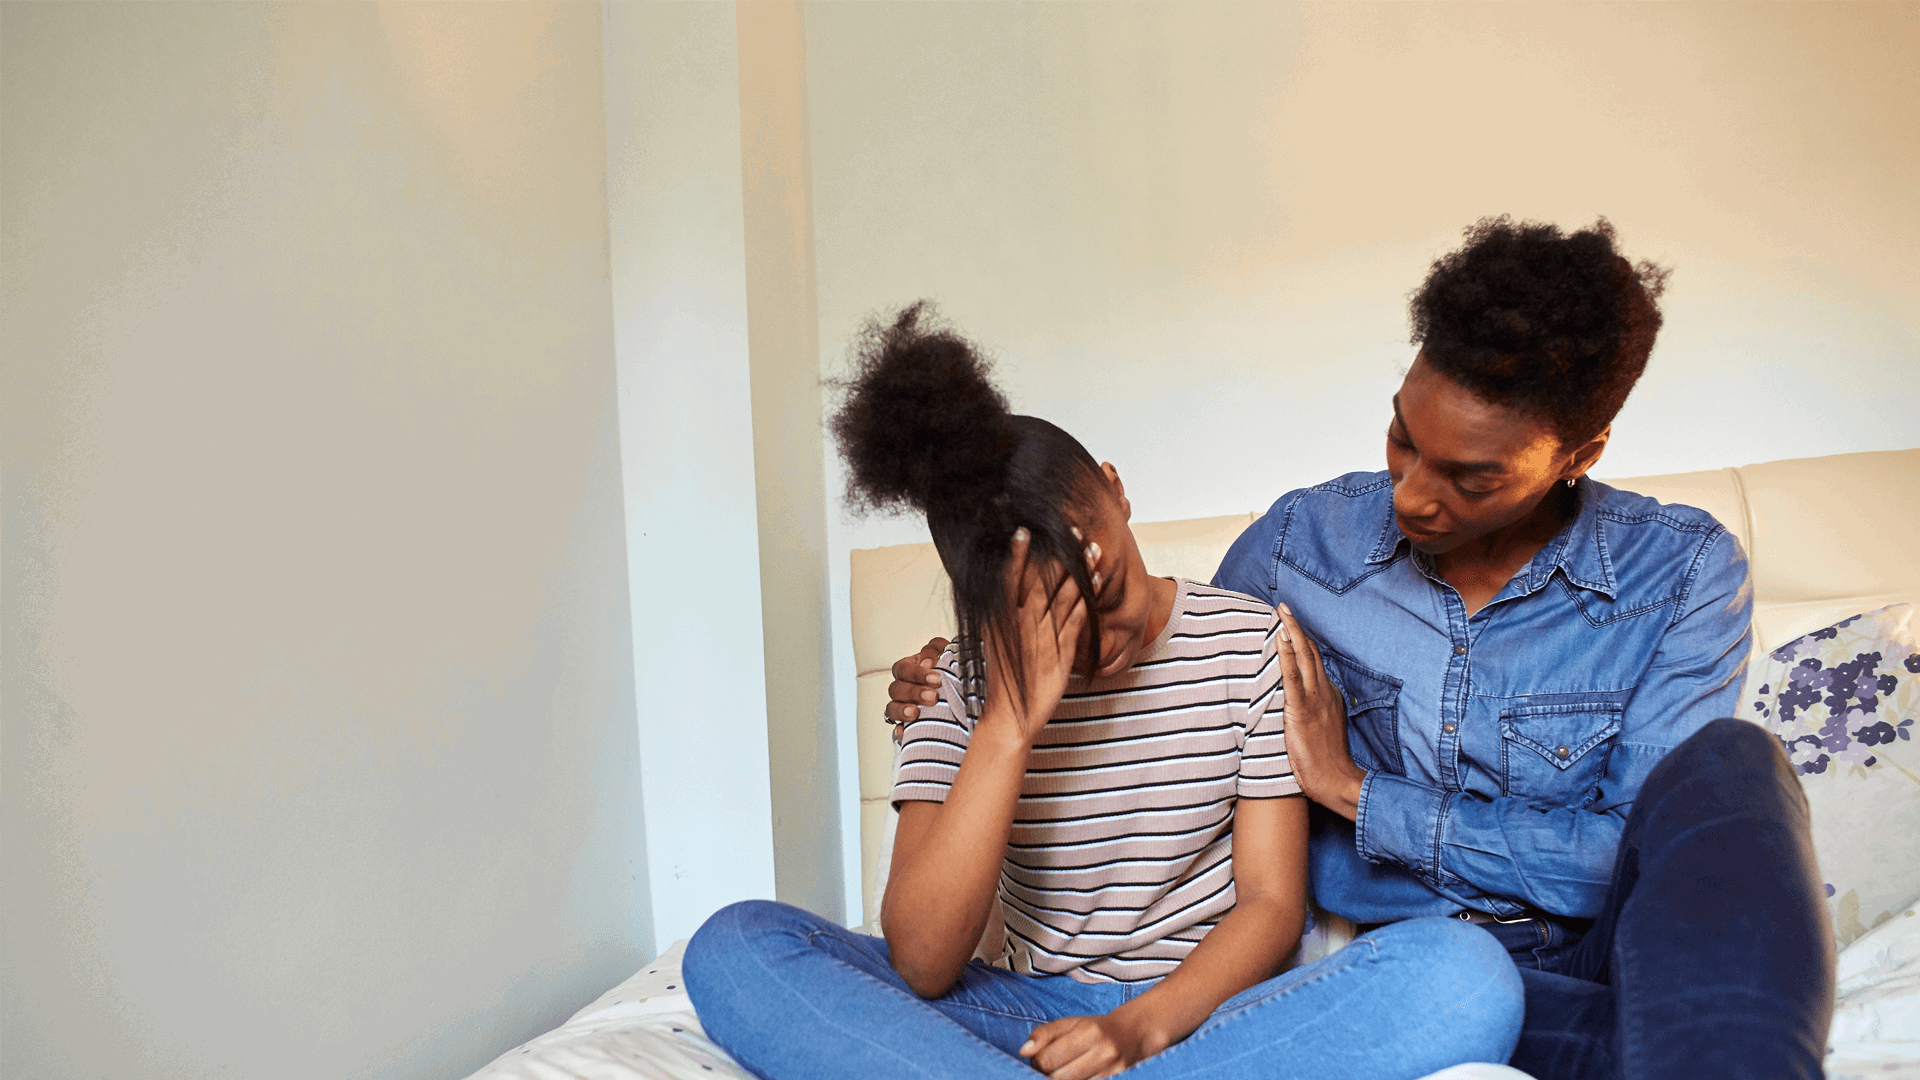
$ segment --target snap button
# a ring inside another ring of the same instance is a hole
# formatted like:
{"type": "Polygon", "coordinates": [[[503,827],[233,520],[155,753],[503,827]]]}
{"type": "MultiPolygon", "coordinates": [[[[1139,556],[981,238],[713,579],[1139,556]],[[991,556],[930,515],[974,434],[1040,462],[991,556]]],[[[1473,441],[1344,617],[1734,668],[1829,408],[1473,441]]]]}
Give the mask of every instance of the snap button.
{"type": "Polygon", "coordinates": [[[1464,645],[1456,645],[1453,651],[1455,655],[1465,655],[1467,651],[1467,647],[1464,645]]]}
{"type": "Polygon", "coordinates": [[[1451,722],[1443,724],[1443,732],[1450,734],[1455,732],[1457,729],[1457,725],[1451,722]]]}
{"type": "Polygon", "coordinates": [[[1561,759],[1565,759],[1569,757],[1570,751],[1568,747],[1564,746],[1556,747],[1554,752],[1557,757],[1561,759]]]}

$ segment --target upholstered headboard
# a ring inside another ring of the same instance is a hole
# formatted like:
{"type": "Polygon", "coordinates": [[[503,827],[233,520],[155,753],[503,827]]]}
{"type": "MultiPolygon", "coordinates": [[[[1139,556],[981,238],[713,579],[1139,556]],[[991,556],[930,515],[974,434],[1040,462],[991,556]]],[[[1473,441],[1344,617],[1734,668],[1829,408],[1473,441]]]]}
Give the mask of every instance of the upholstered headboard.
{"type": "MultiPolygon", "coordinates": [[[[1737,536],[1750,557],[1755,593],[1756,650],[1769,650],[1790,639],[1860,612],[1899,602],[1920,602],[1920,449],[1803,458],[1704,472],[1608,480],[1613,486],[1709,510],[1737,536]]],[[[888,807],[894,746],[882,717],[891,664],[935,636],[951,635],[952,619],[946,579],[930,543],[861,550],[852,552],[852,631],[857,675],[863,881],[870,904],[888,807]]],[[[1156,574],[1210,580],[1228,546],[1258,515],[1246,514],[1134,525],[1145,563],[1156,574]]]]}

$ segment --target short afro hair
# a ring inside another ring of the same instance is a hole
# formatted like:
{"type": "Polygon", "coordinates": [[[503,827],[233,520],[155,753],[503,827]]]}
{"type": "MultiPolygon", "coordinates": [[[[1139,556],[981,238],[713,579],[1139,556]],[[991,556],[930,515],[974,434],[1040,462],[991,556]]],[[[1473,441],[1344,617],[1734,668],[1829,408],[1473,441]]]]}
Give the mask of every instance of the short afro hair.
{"type": "Polygon", "coordinates": [[[1584,444],[1610,425],[1644,369],[1662,319],[1657,304],[1669,271],[1644,260],[1634,265],[1615,251],[1613,226],[1604,218],[1570,236],[1551,224],[1516,222],[1505,216],[1483,219],[1465,230],[1465,246],[1437,260],[1410,302],[1411,336],[1429,365],[1483,400],[1540,419],[1565,448],[1584,444]]]}

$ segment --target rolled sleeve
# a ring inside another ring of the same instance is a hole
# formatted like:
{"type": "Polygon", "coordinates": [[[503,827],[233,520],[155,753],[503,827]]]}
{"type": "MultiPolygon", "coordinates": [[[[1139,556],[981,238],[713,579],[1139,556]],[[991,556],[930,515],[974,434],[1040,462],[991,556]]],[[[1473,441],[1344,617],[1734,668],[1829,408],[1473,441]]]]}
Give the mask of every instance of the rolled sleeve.
{"type": "Polygon", "coordinates": [[[1370,863],[1401,865],[1430,883],[1436,883],[1441,856],[1441,838],[1448,793],[1377,770],[1370,770],[1362,784],[1356,816],[1356,848],[1370,863]]]}

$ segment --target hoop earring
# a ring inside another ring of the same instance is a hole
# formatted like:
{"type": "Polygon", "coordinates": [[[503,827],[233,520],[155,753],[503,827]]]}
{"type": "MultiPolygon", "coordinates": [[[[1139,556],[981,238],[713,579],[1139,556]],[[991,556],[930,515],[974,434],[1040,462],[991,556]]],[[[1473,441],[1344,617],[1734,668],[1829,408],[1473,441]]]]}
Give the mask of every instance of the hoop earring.
{"type": "Polygon", "coordinates": [[[1569,489],[1576,487],[1576,478],[1570,478],[1566,480],[1566,485],[1569,489]]]}

